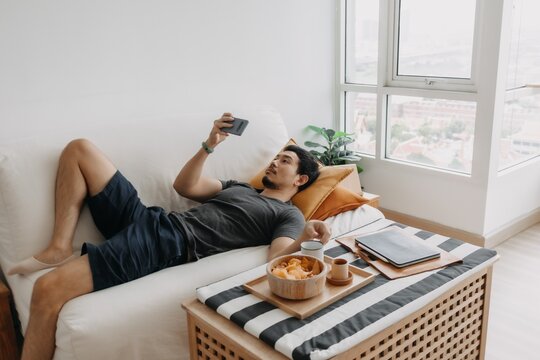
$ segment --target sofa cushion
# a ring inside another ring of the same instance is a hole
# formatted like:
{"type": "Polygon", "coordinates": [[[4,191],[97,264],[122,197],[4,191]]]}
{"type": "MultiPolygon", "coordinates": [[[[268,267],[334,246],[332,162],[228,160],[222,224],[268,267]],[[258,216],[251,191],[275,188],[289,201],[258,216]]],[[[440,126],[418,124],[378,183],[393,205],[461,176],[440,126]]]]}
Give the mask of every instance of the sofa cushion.
{"type": "MultiPolygon", "coordinates": [[[[222,114],[207,114],[201,113],[175,118],[156,120],[149,122],[114,124],[105,129],[88,128],[44,134],[38,137],[23,140],[0,147],[0,264],[4,270],[15,262],[39,252],[48,245],[52,231],[54,212],[54,192],[57,163],[62,149],[70,139],[83,137],[89,139],[104,151],[111,160],[134,185],[145,205],[160,206],[167,210],[183,211],[196,204],[180,196],[173,189],[172,184],[182,165],[194,155],[208,135],[214,120],[222,114]]],[[[247,182],[258,169],[260,164],[277,152],[288,139],[287,132],[279,114],[271,108],[245,109],[240,114],[251,121],[243,136],[231,136],[218,146],[205,165],[204,171],[205,175],[223,179],[235,179],[247,182]]],[[[81,215],[74,242],[75,248],[79,250],[83,242],[99,243],[103,239],[94,226],[86,206],[81,215]]]]}

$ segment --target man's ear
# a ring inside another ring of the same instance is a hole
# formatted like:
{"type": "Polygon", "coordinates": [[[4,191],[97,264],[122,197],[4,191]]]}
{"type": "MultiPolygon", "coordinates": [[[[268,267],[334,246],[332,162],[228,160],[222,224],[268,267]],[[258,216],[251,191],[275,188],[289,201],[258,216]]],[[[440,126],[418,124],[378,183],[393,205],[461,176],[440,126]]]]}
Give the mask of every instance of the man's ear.
{"type": "Polygon", "coordinates": [[[309,179],[309,176],[304,174],[303,175],[299,175],[295,183],[295,185],[299,187],[307,183],[309,179]]]}

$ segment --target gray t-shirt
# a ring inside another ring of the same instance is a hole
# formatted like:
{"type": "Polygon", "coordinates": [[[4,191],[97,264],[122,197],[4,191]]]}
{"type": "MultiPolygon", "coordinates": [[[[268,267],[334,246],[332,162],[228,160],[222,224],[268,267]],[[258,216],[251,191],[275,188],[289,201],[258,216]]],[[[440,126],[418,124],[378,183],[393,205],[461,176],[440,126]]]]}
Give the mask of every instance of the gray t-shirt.
{"type": "Polygon", "coordinates": [[[230,180],[222,181],[223,189],[216,196],[200,205],[182,213],[172,212],[173,218],[178,219],[178,224],[183,230],[187,237],[188,247],[188,261],[239,248],[270,244],[273,239],[280,237],[289,237],[295,239],[302,233],[305,222],[302,213],[293,205],[261,195],[252,187],[245,183],[230,180]]]}

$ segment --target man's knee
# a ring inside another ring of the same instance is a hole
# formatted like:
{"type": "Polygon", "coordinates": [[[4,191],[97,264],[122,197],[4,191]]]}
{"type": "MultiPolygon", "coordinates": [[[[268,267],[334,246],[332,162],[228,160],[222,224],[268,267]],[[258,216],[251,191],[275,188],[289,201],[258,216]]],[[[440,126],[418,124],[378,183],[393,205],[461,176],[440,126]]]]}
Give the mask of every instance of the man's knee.
{"type": "Polygon", "coordinates": [[[69,142],[64,149],[64,154],[80,157],[95,151],[95,146],[92,142],[87,139],[83,138],[78,138],[80,139],[75,139],[69,142]]]}
{"type": "Polygon", "coordinates": [[[39,311],[44,312],[59,313],[62,307],[67,301],[66,297],[62,295],[63,291],[63,286],[61,278],[56,271],[52,271],[37,279],[33,287],[32,300],[32,307],[39,311]]]}

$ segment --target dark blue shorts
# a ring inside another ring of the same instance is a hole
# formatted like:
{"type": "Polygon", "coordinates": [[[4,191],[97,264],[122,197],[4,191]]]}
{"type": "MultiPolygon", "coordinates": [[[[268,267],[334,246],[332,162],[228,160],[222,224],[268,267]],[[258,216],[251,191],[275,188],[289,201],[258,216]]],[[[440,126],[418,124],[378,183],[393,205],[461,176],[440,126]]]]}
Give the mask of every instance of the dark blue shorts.
{"type": "Polygon", "coordinates": [[[171,220],[166,212],[161,207],[146,207],[140,200],[134,187],[118,170],[101,193],[86,199],[88,205],[96,226],[107,240],[97,246],[90,243],[84,243],[81,254],[88,254],[93,279],[94,291],[103,289],[139,278],[167,267],[178,265],[186,262],[186,255],[185,236],[171,220]]]}

